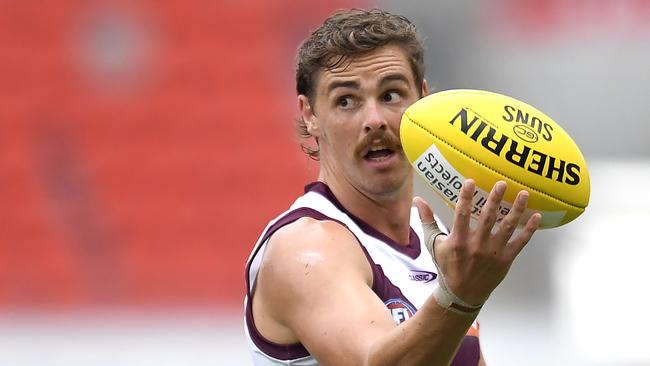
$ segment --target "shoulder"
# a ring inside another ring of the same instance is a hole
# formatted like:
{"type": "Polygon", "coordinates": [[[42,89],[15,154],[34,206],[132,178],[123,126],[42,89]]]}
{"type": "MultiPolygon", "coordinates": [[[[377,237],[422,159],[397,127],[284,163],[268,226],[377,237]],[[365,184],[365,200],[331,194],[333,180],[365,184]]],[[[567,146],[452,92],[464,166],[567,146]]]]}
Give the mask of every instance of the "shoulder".
{"type": "Polygon", "coordinates": [[[306,311],[305,318],[316,307],[329,302],[329,298],[340,291],[357,292],[365,288],[370,289],[372,285],[372,269],[354,235],[344,226],[336,221],[324,220],[303,217],[283,227],[274,233],[269,240],[261,262],[256,281],[257,304],[279,324],[288,325],[301,318],[300,314],[306,311]]]}
{"type": "MultiPolygon", "coordinates": [[[[333,220],[319,220],[308,217],[303,217],[275,231],[267,243],[257,275],[256,287],[253,303],[253,313],[259,332],[270,341],[279,344],[291,344],[300,343],[316,358],[324,363],[331,362],[337,357],[332,351],[348,347],[359,353],[367,343],[367,338],[357,334],[374,335],[394,327],[394,323],[384,304],[372,290],[372,268],[357,238],[342,224],[333,220]],[[340,333],[345,329],[350,329],[344,334],[340,333]],[[376,324],[368,329],[367,324],[376,324]]],[[[359,354],[354,358],[362,359],[363,355],[359,354]]]]}
{"type": "Polygon", "coordinates": [[[275,231],[269,240],[260,268],[260,275],[282,282],[303,282],[296,275],[301,274],[304,278],[307,273],[316,275],[323,270],[333,277],[332,271],[341,271],[347,275],[360,276],[370,284],[372,277],[372,273],[366,258],[356,237],[341,223],[331,220],[320,220],[309,217],[303,217],[275,231]],[[281,266],[282,270],[277,272],[278,266],[281,266]]]}

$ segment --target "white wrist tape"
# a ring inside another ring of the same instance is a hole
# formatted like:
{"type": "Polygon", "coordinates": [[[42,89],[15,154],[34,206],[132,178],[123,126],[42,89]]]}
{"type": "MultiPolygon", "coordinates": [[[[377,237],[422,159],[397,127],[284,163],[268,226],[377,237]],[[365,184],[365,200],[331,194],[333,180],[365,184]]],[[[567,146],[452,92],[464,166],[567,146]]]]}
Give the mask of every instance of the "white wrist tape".
{"type": "Polygon", "coordinates": [[[447,286],[443,278],[440,274],[438,278],[438,283],[433,290],[432,295],[438,304],[445,309],[461,315],[475,317],[480,311],[483,305],[472,305],[467,303],[454,294],[447,286]]]}

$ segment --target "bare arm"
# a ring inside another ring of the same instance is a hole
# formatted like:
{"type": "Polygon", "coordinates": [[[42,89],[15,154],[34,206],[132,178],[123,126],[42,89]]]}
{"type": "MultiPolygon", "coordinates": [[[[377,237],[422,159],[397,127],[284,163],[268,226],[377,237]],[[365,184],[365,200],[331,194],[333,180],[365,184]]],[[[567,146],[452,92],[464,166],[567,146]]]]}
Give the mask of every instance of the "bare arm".
{"type": "MultiPolygon", "coordinates": [[[[278,231],[271,239],[259,273],[257,292],[253,303],[257,318],[262,314],[270,319],[275,328],[285,329],[284,340],[300,341],[323,365],[443,365],[449,364],[474,318],[457,314],[442,308],[431,296],[409,321],[396,326],[382,301],[372,291],[372,271],[354,236],[346,229],[337,223],[304,218],[278,231]]],[[[492,274],[482,283],[479,278],[492,270],[504,276],[508,268],[497,267],[502,261],[494,262],[491,241],[498,241],[508,235],[494,236],[485,234],[494,224],[486,214],[482,226],[473,231],[469,229],[469,202],[474,189],[472,183],[463,189],[456,214],[456,223],[450,236],[435,246],[440,261],[445,261],[442,270],[449,270],[448,280],[454,291],[469,301],[483,302],[500,281],[492,274]],[[490,250],[474,250],[474,245],[488,246],[490,250]],[[470,266],[471,270],[460,270],[465,266],[470,266]]],[[[535,219],[531,221],[518,240],[525,243],[536,228],[535,219]]],[[[526,202],[518,202],[507,220],[517,221],[526,202]]],[[[502,196],[494,192],[491,202],[499,202],[502,196]]],[[[509,267],[511,262],[504,261],[502,266],[509,267]]],[[[426,219],[430,211],[421,218],[426,219]]]]}

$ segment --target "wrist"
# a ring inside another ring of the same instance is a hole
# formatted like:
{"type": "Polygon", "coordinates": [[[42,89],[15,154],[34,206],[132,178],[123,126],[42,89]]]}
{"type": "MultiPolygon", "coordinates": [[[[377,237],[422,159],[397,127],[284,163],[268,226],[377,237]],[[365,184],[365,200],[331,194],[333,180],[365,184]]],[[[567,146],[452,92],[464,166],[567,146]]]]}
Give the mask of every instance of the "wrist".
{"type": "Polygon", "coordinates": [[[479,313],[483,305],[483,304],[476,305],[470,304],[461,299],[450,290],[446,284],[443,277],[439,273],[438,281],[433,290],[432,295],[438,304],[445,309],[451,311],[460,315],[474,317],[479,313]]]}

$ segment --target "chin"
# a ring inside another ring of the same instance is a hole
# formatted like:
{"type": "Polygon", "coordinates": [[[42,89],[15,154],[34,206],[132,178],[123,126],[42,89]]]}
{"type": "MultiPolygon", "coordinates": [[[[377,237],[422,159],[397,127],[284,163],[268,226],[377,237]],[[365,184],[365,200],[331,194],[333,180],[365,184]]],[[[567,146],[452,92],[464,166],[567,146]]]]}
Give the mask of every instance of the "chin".
{"type": "Polygon", "coordinates": [[[368,192],[374,195],[379,196],[393,196],[398,194],[404,191],[404,189],[412,189],[412,174],[408,174],[407,176],[399,175],[401,176],[382,177],[384,178],[371,179],[371,183],[365,187],[368,192]]]}

